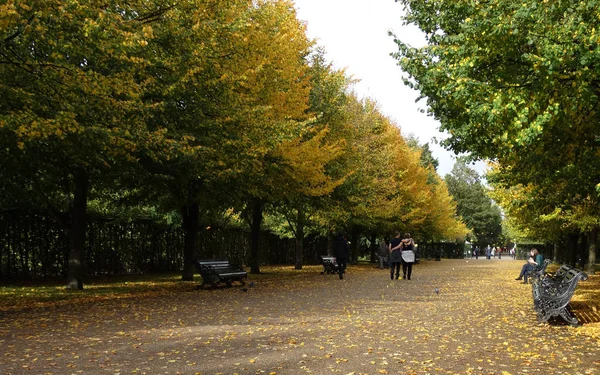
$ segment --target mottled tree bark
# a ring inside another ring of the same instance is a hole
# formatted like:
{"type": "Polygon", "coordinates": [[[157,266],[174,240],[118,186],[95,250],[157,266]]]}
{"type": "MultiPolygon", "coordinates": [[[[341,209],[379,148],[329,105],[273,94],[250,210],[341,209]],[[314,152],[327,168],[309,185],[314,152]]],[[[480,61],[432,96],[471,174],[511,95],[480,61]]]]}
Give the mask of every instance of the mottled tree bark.
{"type": "Polygon", "coordinates": [[[67,289],[83,290],[83,257],[85,242],[86,221],[87,195],[89,182],[89,178],[84,171],[77,171],[74,175],[75,188],[74,193],[74,197],[71,209],[70,226],[70,248],[68,264],[68,278],[67,289]]]}
{"type": "Polygon", "coordinates": [[[251,202],[251,221],[250,225],[251,229],[251,254],[250,265],[252,274],[259,274],[260,272],[259,243],[260,235],[260,229],[262,221],[263,216],[262,215],[263,205],[260,199],[254,197],[251,202]]]}
{"type": "Polygon", "coordinates": [[[194,272],[195,268],[194,264],[196,255],[196,246],[198,238],[199,212],[199,204],[194,202],[182,207],[182,214],[184,234],[184,240],[183,259],[184,261],[182,279],[184,281],[193,281],[194,272]]]}
{"type": "Polygon", "coordinates": [[[588,233],[588,261],[586,270],[589,275],[593,275],[595,273],[596,253],[597,249],[598,235],[600,228],[596,227],[588,233]]]}
{"type": "Polygon", "coordinates": [[[295,243],[295,270],[301,270],[303,266],[303,254],[304,250],[303,246],[304,242],[303,243],[304,237],[304,218],[302,210],[298,209],[297,223],[295,243]]]}

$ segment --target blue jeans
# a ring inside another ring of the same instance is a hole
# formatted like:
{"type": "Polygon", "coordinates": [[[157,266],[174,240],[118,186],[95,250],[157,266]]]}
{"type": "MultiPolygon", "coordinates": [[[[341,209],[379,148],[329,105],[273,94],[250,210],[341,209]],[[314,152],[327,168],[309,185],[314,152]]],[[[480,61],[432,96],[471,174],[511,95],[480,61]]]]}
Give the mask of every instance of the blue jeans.
{"type": "Polygon", "coordinates": [[[529,263],[527,263],[523,265],[521,272],[519,276],[523,278],[525,282],[527,281],[528,273],[535,268],[534,266],[529,263]]]}

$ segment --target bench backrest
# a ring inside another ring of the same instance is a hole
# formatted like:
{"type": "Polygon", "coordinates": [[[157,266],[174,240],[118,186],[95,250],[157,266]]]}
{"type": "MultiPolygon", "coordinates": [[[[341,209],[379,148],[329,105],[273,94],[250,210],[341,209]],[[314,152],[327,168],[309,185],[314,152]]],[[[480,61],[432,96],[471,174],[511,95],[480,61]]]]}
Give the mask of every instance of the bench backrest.
{"type": "Polygon", "coordinates": [[[572,269],[570,266],[566,265],[562,265],[556,272],[553,277],[553,278],[558,279],[563,279],[566,275],[568,272],[568,271],[572,269]]]}
{"type": "Polygon", "coordinates": [[[197,260],[196,263],[199,266],[230,266],[230,264],[228,260],[197,260]]]}
{"type": "Polygon", "coordinates": [[[568,302],[574,293],[579,280],[587,280],[588,276],[586,273],[581,270],[567,266],[561,266],[560,270],[560,277],[558,270],[554,278],[553,277],[550,282],[543,281],[534,285],[534,299],[542,295],[546,298],[552,298],[553,300],[560,301],[564,304],[568,303],[568,302]]]}
{"type": "Polygon", "coordinates": [[[232,270],[233,268],[231,264],[230,264],[228,260],[198,260],[195,264],[197,269],[201,275],[205,275],[217,273],[221,270],[221,271],[226,270],[232,270]]]}

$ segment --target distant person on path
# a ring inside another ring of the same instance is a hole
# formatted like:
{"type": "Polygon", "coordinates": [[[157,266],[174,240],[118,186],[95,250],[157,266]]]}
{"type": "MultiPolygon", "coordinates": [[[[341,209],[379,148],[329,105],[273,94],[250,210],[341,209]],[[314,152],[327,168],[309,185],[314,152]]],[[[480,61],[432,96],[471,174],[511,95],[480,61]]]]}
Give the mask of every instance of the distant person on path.
{"type": "Polygon", "coordinates": [[[380,244],[379,253],[379,268],[381,269],[388,268],[389,264],[388,265],[389,255],[389,251],[388,246],[385,241],[386,240],[382,240],[380,244]]]}
{"type": "Polygon", "coordinates": [[[402,245],[402,241],[400,232],[396,232],[396,236],[390,241],[389,247],[389,256],[390,272],[390,276],[391,280],[394,280],[394,272],[395,270],[395,275],[398,280],[400,272],[400,267],[402,260],[401,249],[402,245]]]}
{"type": "Polygon", "coordinates": [[[491,258],[491,248],[489,244],[486,249],[486,257],[489,261],[491,258]]]}
{"type": "Polygon", "coordinates": [[[514,280],[523,280],[523,284],[527,283],[528,274],[530,271],[543,264],[543,256],[535,248],[531,250],[530,255],[526,262],[523,266],[519,276],[514,280]]]}
{"type": "Polygon", "coordinates": [[[414,249],[415,245],[414,241],[409,233],[405,233],[403,238],[401,242],[402,249],[402,261],[403,279],[411,280],[412,266],[415,261],[415,254],[414,249]]]}
{"type": "Polygon", "coordinates": [[[516,252],[514,247],[513,246],[510,250],[510,254],[513,260],[516,259],[516,252]]]}
{"type": "Polygon", "coordinates": [[[475,248],[475,258],[477,261],[479,254],[480,250],[477,245],[475,248]]]}
{"type": "Polygon", "coordinates": [[[334,241],[333,247],[334,249],[334,254],[338,267],[339,278],[343,280],[343,274],[345,273],[346,265],[348,257],[348,243],[345,237],[340,233],[338,233],[334,241]]]}
{"type": "Polygon", "coordinates": [[[502,248],[501,247],[497,247],[498,259],[501,259],[502,252],[502,248]]]}

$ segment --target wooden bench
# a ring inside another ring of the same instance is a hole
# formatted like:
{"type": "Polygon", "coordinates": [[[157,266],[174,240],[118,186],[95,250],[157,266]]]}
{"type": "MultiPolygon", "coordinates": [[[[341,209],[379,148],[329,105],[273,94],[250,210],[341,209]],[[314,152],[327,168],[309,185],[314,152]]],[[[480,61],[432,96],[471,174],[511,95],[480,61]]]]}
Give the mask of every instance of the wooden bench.
{"type": "Polygon", "coordinates": [[[567,322],[576,326],[579,322],[570,310],[569,304],[579,280],[587,280],[588,276],[584,271],[566,266],[562,266],[554,275],[548,274],[542,277],[533,280],[532,290],[534,306],[539,322],[546,322],[552,317],[556,317],[560,316],[567,322]]]}
{"type": "Polygon", "coordinates": [[[202,284],[198,287],[202,289],[209,284],[212,288],[216,288],[219,284],[223,283],[230,287],[234,281],[236,281],[243,285],[245,284],[244,279],[247,278],[247,272],[242,269],[237,268],[231,265],[228,260],[197,260],[195,265],[202,278],[202,284]]]}
{"type": "Polygon", "coordinates": [[[321,273],[322,275],[326,273],[329,274],[337,274],[339,271],[339,267],[337,263],[336,258],[332,256],[321,256],[324,269],[321,273]]]}

